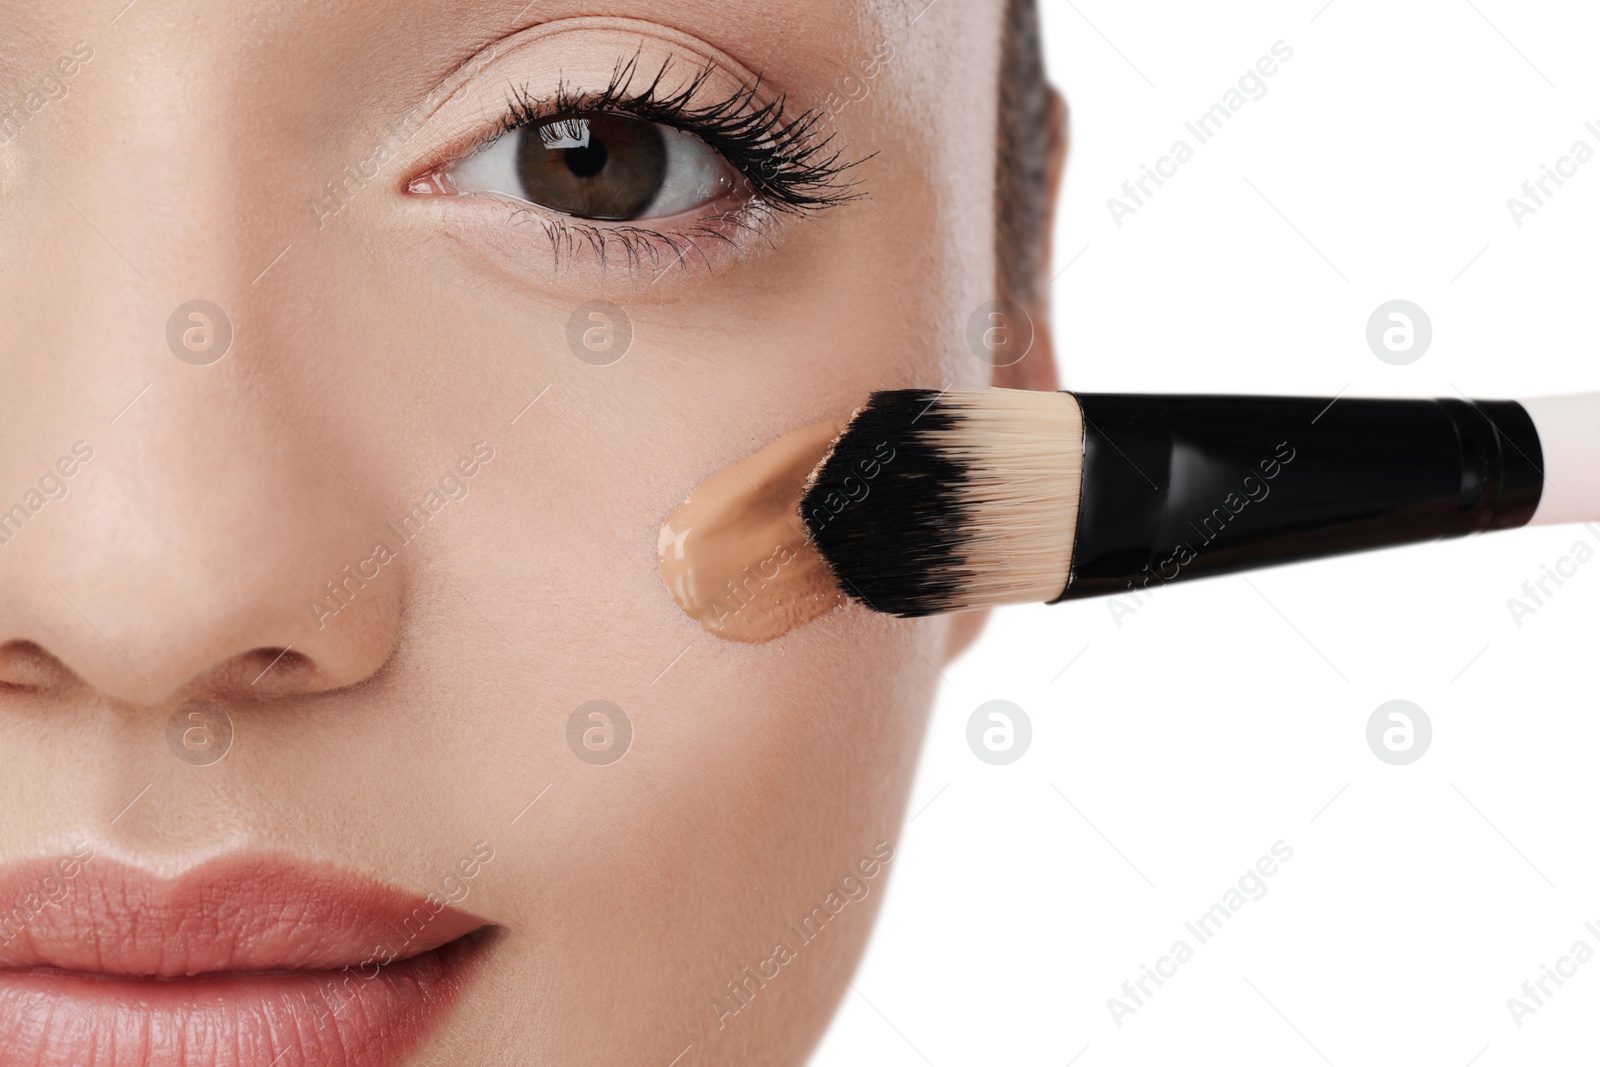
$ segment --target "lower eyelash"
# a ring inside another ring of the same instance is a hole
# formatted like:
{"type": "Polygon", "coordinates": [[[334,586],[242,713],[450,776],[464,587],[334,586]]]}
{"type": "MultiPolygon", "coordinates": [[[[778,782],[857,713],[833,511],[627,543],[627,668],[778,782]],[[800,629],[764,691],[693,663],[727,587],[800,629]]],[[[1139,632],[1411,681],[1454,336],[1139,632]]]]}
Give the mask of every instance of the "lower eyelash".
{"type": "Polygon", "coordinates": [[[538,224],[551,242],[557,267],[584,246],[595,254],[603,270],[620,257],[628,271],[637,271],[648,265],[651,273],[659,277],[680,264],[688,270],[697,258],[708,270],[711,262],[702,246],[721,242],[737,252],[742,248],[726,229],[741,231],[770,244],[765,225],[775,216],[775,208],[750,200],[736,209],[714,215],[693,226],[668,231],[627,224],[599,224],[571,217],[546,215],[532,205],[517,205],[512,212],[511,224],[538,224]]]}

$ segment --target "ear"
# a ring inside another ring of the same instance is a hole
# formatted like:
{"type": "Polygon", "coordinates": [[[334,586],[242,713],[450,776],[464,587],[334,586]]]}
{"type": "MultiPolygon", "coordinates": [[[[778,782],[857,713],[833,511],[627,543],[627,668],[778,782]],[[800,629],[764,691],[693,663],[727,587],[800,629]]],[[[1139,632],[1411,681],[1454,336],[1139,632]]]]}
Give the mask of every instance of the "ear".
{"type": "Polygon", "coordinates": [[[1053,341],[1051,302],[1053,274],[1053,231],[1069,144],[1068,107],[1060,93],[1052,87],[1049,96],[1046,135],[1046,208],[1043,220],[1044,232],[1032,286],[1026,294],[1002,294],[1016,301],[1031,320],[1034,333],[1033,345],[1026,356],[1011,366],[995,368],[992,385],[1000,388],[1051,390],[1059,389],[1059,378],[1053,341]]]}
{"type": "MultiPolygon", "coordinates": [[[[1005,294],[1018,302],[1032,321],[1034,330],[1033,346],[1025,357],[1011,366],[995,368],[991,384],[996,387],[1019,389],[1056,390],[1059,386],[1051,316],[1052,236],[1069,144],[1067,104],[1061,94],[1052,87],[1047,118],[1046,194],[1047,204],[1044,218],[1045,234],[1037,264],[1037,274],[1028,294],[1005,294]]],[[[945,662],[953,660],[969,648],[980,634],[989,616],[988,609],[951,615],[946,643],[945,662]]]]}

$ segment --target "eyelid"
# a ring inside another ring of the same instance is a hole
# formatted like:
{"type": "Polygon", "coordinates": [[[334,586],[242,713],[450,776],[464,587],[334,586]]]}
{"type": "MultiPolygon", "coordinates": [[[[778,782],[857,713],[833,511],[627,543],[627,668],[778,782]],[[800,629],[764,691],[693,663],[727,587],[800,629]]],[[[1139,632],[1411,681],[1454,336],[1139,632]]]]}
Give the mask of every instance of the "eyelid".
{"type": "MultiPolygon", "coordinates": [[[[686,79],[704,68],[711,73],[703,88],[707,99],[729,96],[743,86],[755,86],[754,107],[787,98],[783,87],[755,74],[732,56],[687,33],[642,20],[601,17],[583,17],[554,21],[514,33],[486,47],[453,72],[408,115],[414,130],[407,138],[410,150],[402,153],[401,189],[428,172],[457,162],[488,143],[504,129],[508,85],[524,85],[536,96],[553,95],[563,83],[580,92],[601,92],[611,81],[619,61],[636,56],[640,71],[654,71],[669,59],[677,77],[686,79]]],[[[805,101],[790,101],[805,110],[805,101]]]]}

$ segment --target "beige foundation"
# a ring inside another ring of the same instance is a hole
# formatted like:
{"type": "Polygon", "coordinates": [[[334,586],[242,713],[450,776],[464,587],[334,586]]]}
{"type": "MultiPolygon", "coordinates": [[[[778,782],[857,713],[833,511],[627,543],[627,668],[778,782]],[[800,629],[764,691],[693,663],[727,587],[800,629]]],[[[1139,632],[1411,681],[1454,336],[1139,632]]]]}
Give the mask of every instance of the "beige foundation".
{"type": "Polygon", "coordinates": [[[662,577],[679,606],[709,632],[738,642],[770,641],[830,611],[846,599],[807,534],[798,510],[806,480],[844,427],[844,421],[829,421],[798,429],[701,483],[684,503],[667,518],[659,534],[658,553],[662,577]]]}

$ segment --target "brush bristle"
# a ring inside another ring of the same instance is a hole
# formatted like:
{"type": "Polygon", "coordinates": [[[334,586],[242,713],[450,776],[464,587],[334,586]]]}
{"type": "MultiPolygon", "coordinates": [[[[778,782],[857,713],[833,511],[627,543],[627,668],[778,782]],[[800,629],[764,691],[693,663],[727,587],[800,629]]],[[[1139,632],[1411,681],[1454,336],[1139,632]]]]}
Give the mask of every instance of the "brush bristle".
{"type": "Polygon", "coordinates": [[[974,391],[895,390],[876,393],[854,417],[812,476],[802,502],[802,516],[814,541],[846,593],[878,611],[908,618],[1006,604],[1048,601],[1060,596],[1068,580],[1081,481],[1083,438],[1080,408],[1069,393],[991,389],[974,391]]]}

